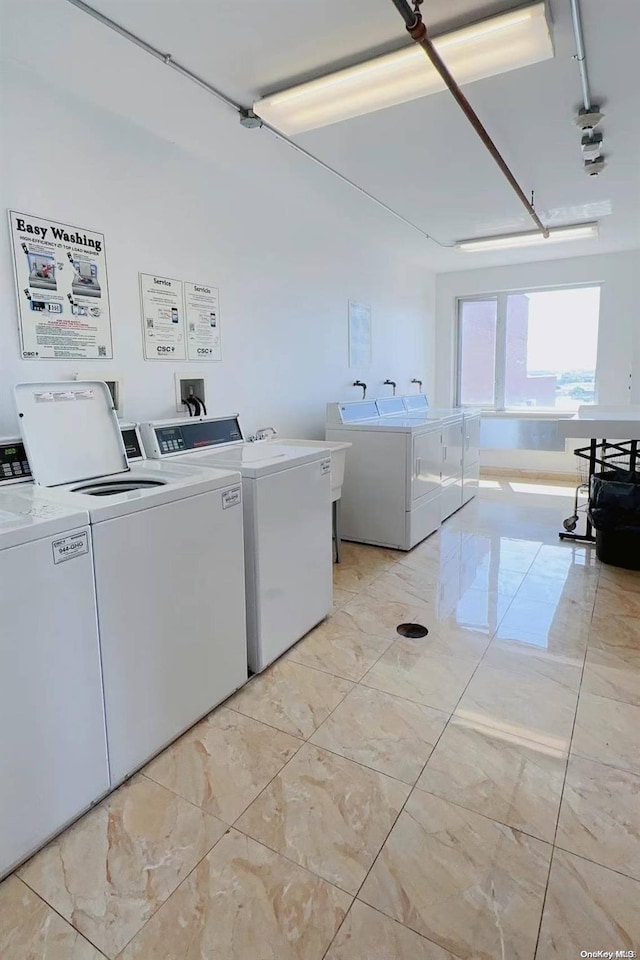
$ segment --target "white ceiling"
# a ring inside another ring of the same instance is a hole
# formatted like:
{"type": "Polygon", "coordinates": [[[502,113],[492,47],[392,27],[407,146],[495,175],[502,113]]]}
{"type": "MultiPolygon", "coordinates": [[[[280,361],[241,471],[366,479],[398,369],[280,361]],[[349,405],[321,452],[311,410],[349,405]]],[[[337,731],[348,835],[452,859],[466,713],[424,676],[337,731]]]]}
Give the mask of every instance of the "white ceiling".
{"type": "MultiPolygon", "coordinates": [[[[608,166],[602,176],[590,178],[582,172],[578,131],[571,120],[581,102],[568,0],[550,0],[556,56],[554,60],[465,86],[466,93],[527,194],[534,189],[537,210],[550,225],[598,218],[601,224],[600,240],[554,246],[551,256],[562,257],[640,247],[640,112],[637,107],[637,39],[640,35],[640,3],[636,0],[581,0],[592,93],[606,115],[602,127],[608,166]]],[[[94,7],[184,64],[236,101],[248,106],[261,95],[407,43],[403,22],[390,0],[93,0],[94,7]]],[[[443,242],[486,234],[531,229],[531,222],[449,94],[445,92],[299,136],[297,141],[443,242]]],[[[426,23],[437,33],[517,5],[513,0],[426,0],[422,8],[426,23]]],[[[544,248],[477,255],[439,248],[416,235],[416,245],[424,244],[432,268],[445,271],[550,257],[544,248]]],[[[265,137],[269,134],[255,130],[246,136],[265,137]]]]}

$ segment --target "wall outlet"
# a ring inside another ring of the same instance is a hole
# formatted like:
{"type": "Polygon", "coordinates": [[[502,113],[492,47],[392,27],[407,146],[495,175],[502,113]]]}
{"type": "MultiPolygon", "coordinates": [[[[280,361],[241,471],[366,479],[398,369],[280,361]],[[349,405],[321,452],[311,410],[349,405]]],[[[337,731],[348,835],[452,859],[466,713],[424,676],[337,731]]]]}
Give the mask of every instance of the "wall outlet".
{"type": "Polygon", "coordinates": [[[105,380],[110,392],[116,413],[121,413],[121,397],[120,380],[105,380]]]}
{"type": "Polygon", "coordinates": [[[176,408],[178,412],[188,415],[190,410],[184,401],[188,398],[194,396],[206,404],[205,389],[205,382],[203,378],[198,378],[181,375],[176,373],[175,376],[176,398],[176,408]]]}

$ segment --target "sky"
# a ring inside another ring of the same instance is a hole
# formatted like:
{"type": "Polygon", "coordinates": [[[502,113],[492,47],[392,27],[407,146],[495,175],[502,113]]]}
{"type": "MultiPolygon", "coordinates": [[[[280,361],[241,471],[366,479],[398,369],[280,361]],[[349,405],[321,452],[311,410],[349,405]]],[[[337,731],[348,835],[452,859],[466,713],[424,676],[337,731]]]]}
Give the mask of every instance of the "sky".
{"type": "Polygon", "coordinates": [[[529,371],[552,370],[595,369],[596,361],[600,287],[590,287],[528,293],[529,303],[528,356],[527,366],[529,371]]]}

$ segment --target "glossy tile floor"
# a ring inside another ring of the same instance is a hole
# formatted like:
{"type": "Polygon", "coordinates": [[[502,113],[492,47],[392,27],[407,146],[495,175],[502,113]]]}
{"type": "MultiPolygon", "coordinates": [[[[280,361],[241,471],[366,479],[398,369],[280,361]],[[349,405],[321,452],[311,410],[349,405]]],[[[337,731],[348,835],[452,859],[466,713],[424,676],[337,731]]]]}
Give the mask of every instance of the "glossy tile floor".
{"type": "Polygon", "coordinates": [[[570,490],[540,483],[484,481],[479,497],[410,554],[345,544],[343,563],[335,570],[335,613],[266,671],[0,885],[0,957],[4,960],[170,960],[569,960],[584,951],[640,949],[640,575],[598,565],[592,548],[559,543],[556,530],[571,510],[570,490]],[[400,639],[395,626],[414,620],[429,628],[425,639],[400,639]]]}

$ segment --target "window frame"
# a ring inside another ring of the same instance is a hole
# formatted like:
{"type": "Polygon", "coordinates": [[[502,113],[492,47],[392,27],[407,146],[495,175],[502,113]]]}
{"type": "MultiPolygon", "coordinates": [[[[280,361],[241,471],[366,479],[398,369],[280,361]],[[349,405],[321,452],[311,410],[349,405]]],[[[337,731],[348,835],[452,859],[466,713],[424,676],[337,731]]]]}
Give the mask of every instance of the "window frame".
{"type": "MultiPolygon", "coordinates": [[[[559,416],[571,415],[569,411],[559,410],[555,407],[539,407],[533,408],[509,407],[505,405],[507,328],[507,306],[508,296],[593,288],[598,288],[600,292],[599,307],[601,307],[603,282],[595,281],[531,288],[519,288],[500,291],[457,296],[455,302],[454,356],[455,360],[454,383],[454,402],[456,406],[478,408],[487,413],[506,414],[525,417],[530,416],[555,414],[559,416]],[[461,402],[462,318],[463,304],[467,302],[485,302],[494,300],[496,305],[495,384],[493,405],[465,404],[461,402]]],[[[599,308],[596,353],[595,388],[596,404],[598,397],[598,377],[600,326],[600,310],[599,308]]]]}

